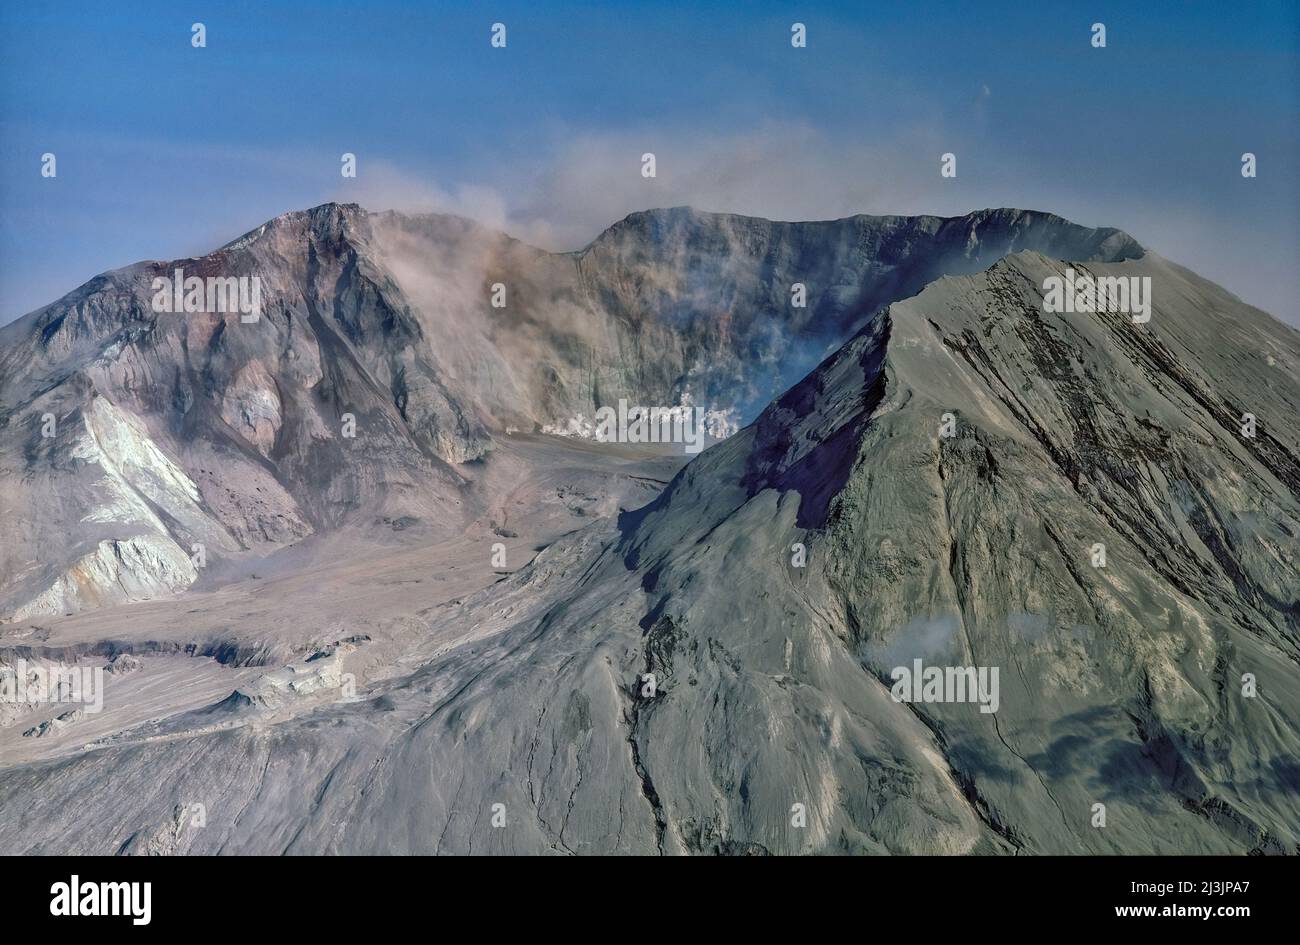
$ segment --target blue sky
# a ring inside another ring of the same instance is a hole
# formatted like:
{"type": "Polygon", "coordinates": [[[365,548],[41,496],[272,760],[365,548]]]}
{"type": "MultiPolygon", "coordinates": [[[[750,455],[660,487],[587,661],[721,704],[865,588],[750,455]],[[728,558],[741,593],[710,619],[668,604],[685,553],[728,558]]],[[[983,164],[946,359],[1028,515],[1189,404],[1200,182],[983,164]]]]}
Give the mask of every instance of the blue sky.
{"type": "Polygon", "coordinates": [[[791,219],[829,218],[859,212],[956,213],[1001,205],[1050,210],[1089,225],[1114,225],[1293,324],[1300,324],[1300,48],[1300,3],[650,3],[204,2],[4,4],[0,23],[0,323],[45,304],[99,272],[148,258],[168,259],[206,252],[279,213],[339,198],[371,207],[464,212],[550,248],[575,249],[632,209],[678,204],[791,219]],[[943,151],[958,155],[958,178],[945,181],[937,172],[943,151]],[[1242,151],[1258,154],[1259,178],[1245,181],[1239,171],[1242,151]],[[648,182],[638,172],[643,151],[656,152],[658,177],[648,182]],[[339,155],[358,155],[358,179],[341,179],[339,155]],[[808,48],[790,48],[790,23],[807,24],[808,48]],[[507,48],[489,46],[491,23],[507,25],[507,48]],[[1107,49],[1090,47],[1090,24],[1107,26],[1107,49]],[[57,154],[58,177],[41,178],[40,156],[57,154]],[[207,25],[207,49],[190,47],[193,22],[207,25]]]}

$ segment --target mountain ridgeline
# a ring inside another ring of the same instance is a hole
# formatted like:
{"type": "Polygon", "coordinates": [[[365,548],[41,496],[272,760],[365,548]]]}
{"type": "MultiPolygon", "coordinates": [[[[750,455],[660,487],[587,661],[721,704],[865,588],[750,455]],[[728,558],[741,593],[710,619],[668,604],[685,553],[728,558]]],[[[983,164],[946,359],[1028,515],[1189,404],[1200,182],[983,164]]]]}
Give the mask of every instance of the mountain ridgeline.
{"type": "Polygon", "coordinates": [[[132,266],[101,275],[63,298],[0,330],[0,462],[7,506],[18,513],[0,558],[0,618],[58,614],[181,590],[197,578],[192,548],[223,558],[256,556],[375,514],[462,525],[464,479],[456,467],[484,457],[501,431],[555,428],[626,398],[633,404],[670,406],[688,402],[747,421],[881,309],[941,276],[977,272],[1011,251],[1034,250],[1057,258],[1110,261],[1140,257],[1143,249],[1119,230],[1086,229],[1044,213],[994,209],[956,218],[859,216],[831,222],[785,223],[678,208],[631,214],[577,253],[549,254],[458,217],[370,213],[354,205],[330,204],[276,218],[206,257],[132,266]],[[183,279],[259,279],[260,317],[229,311],[159,311],[157,279],[173,280],[178,269],[183,279]],[[794,285],[803,285],[804,305],[794,305],[794,285]]]}
{"type": "Polygon", "coordinates": [[[451,217],[409,218],[332,206],[279,218],[208,258],[117,271],[4,330],[0,380],[5,505],[20,514],[2,563],[7,599],[27,609],[0,638],[0,659],[135,659],[92,722],[68,713],[31,726],[21,761],[0,764],[0,844],[15,853],[1300,854],[1300,334],[1114,230],[1086,230],[1043,214],[993,210],[955,219],[870,217],[800,225],[674,210],[631,215],[578,254],[550,255],[451,217]],[[376,515],[414,543],[460,542],[437,569],[402,545],[390,557],[235,590],[142,605],[140,626],[100,613],[48,616],[182,590],[193,577],[187,549],[198,539],[219,555],[264,555],[309,536],[351,546],[376,515]],[[617,399],[674,404],[688,392],[699,405],[734,408],[749,425],[657,480],[617,447],[503,433],[539,429],[617,399]],[[262,319],[151,312],[151,277],[174,267],[262,275],[262,319]],[[1105,307],[1064,311],[1047,297],[1058,283],[1150,285],[1141,318],[1105,307]],[[487,543],[515,539],[546,499],[567,510],[521,563],[489,571],[487,543]],[[342,630],[302,627],[309,604],[334,592],[329,608],[370,592],[342,630]],[[458,569],[478,582],[423,607],[408,602],[458,569]],[[646,501],[579,502],[627,467],[622,486],[646,501]],[[930,686],[921,669],[970,670],[971,688],[930,686]],[[790,305],[792,283],[808,286],[808,307],[790,305]],[[355,418],[356,439],[339,434],[343,413],[355,418]]]}

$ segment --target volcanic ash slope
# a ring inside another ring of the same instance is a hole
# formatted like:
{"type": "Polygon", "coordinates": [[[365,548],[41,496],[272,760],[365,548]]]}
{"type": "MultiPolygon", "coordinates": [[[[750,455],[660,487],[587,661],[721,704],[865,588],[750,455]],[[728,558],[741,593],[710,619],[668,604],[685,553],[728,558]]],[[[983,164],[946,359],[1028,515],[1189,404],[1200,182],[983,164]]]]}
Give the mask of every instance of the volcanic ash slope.
{"type": "Polygon", "coordinates": [[[286,716],[236,698],[74,757],[0,770],[0,841],[11,852],[832,853],[1295,853],[1300,836],[1300,713],[1298,594],[1300,337],[1209,283],[1151,254],[1129,262],[1072,264],[1092,274],[1151,276],[1155,303],[1147,325],[1120,314],[1046,314],[1041,286],[1067,264],[1020,252],[979,273],[945,278],[883,312],[742,432],[691,461],[651,505],[572,533],[502,582],[429,615],[432,645],[357,699],[286,716]],[[890,670],[916,661],[999,669],[998,711],[970,702],[898,703],[890,696],[890,670]],[[1242,413],[1256,416],[1256,438],[1240,435],[1242,413]],[[195,802],[207,809],[202,828],[185,815],[195,802]],[[796,543],[806,546],[806,567],[792,567],[796,543]]]}
{"type": "Polygon", "coordinates": [[[1046,213],[990,209],[955,218],[860,216],[829,222],[785,223],[678,208],[631,214],[577,253],[547,253],[461,218],[368,212],[358,206],[331,204],[282,215],[203,258],[137,264],[99,276],[55,302],[0,329],[0,497],[8,539],[0,545],[0,622],[52,617],[130,602],[165,599],[219,571],[243,568],[307,539],[383,519],[407,521],[444,538],[456,535],[474,513],[467,465],[484,459],[502,432],[589,429],[601,406],[697,404],[727,426],[748,419],[848,338],[881,306],[914,293],[936,276],[974,271],[1019,248],[1075,259],[1115,260],[1140,256],[1143,249],[1119,230],[1083,228],[1046,213]],[[252,321],[233,311],[158,311],[155,280],[173,280],[260,279],[260,313],[252,321]],[[796,283],[808,291],[804,308],[791,304],[796,283]]]}

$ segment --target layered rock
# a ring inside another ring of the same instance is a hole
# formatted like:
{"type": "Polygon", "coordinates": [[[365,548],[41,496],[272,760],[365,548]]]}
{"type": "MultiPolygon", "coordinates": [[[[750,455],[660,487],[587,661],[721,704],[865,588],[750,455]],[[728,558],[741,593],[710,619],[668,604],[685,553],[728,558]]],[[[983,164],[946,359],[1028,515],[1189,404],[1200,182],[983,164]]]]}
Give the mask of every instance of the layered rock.
{"type": "Polygon", "coordinates": [[[281,216],[202,258],[143,263],[105,274],[0,331],[0,498],[13,520],[0,560],[0,619],[137,600],[186,586],[207,564],[257,559],[312,536],[378,518],[416,521],[447,535],[465,525],[466,476],[455,467],[481,459],[502,430],[586,430],[599,406],[694,404],[714,418],[719,433],[747,419],[888,302],[912,293],[938,274],[973,271],[1020,247],[1102,261],[1141,256],[1141,247],[1119,231],[1084,229],[1047,214],[997,209],[957,218],[856,217],[828,223],[784,223],[676,209],[633,214],[574,255],[546,253],[460,218],[369,213],[355,205],[327,205],[281,216]],[[111,567],[92,566],[106,543],[154,550],[111,567]],[[224,295],[225,284],[257,279],[257,292],[224,295]],[[805,286],[807,307],[792,305],[793,284],[805,286]],[[187,312],[189,279],[205,280],[187,312]],[[258,312],[236,310],[245,295],[257,298],[258,312]]]}
{"type": "Polygon", "coordinates": [[[166,834],[168,852],[351,853],[1298,853],[1300,732],[1297,433],[1290,422],[1300,405],[1300,335],[1154,254],[1122,263],[1071,263],[1083,273],[1151,278],[1151,321],[1138,325],[1126,312],[1055,313],[1045,303],[1044,284],[1067,264],[1024,251],[973,274],[941,279],[868,320],[849,341],[739,433],[690,462],[651,504],[572,533],[503,581],[427,615],[431,643],[414,642],[398,673],[362,682],[356,703],[339,699],[284,718],[247,698],[222,704],[219,731],[202,712],[171,719],[166,740],[124,737],[91,754],[0,772],[0,839],[19,852],[141,851],[166,834]],[[998,700],[897,699],[894,670],[917,662],[1000,670],[998,700]],[[174,830],[175,813],[199,797],[209,813],[203,830],[174,830]],[[1243,434],[1242,413],[1254,415],[1254,437],[1243,434]]]}

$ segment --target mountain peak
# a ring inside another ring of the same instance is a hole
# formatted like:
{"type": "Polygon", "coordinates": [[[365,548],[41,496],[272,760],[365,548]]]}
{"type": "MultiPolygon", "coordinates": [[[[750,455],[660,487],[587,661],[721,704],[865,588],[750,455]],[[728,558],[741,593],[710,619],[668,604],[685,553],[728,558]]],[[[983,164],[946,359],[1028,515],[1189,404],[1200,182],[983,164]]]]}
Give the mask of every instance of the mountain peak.
{"type": "Polygon", "coordinates": [[[271,231],[287,232],[293,235],[311,235],[337,238],[350,226],[369,217],[368,211],[356,203],[327,202],[307,209],[288,211],[269,220],[221,247],[220,252],[244,248],[260,237],[271,231]]]}
{"type": "MultiPolygon", "coordinates": [[[[179,701],[162,723],[152,695],[115,718],[137,719],[76,758],[59,759],[58,741],[24,740],[30,767],[0,815],[5,848],[41,850],[68,834],[63,818],[32,836],[25,803],[107,811],[87,848],[122,851],[115,824],[152,824],[190,849],[266,852],[265,832],[231,829],[228,817],[179,839],[174,797],[199,797],[295,837],[293,852],[369,852],[389,841],[430,842],[411,822],[457,814],[441,851],[481,850],[507,836],[518,851],[551,851],[568,806],[606,805],[566,827],[571,850],[957,853],[1158,850],[1170,835],[1202,852],[1295,849],[1294,791],[1257,792],[1257,774],[1295,758],[1296,726],[1240,724],[1222,696],[1239,672],[1259,673],[1279,705],[1297,705],[1294,536],[1300,531],[1299,336],[1112,230],[1089,230],[1049,214],[1002,208],[956,217],[864,217],[796,224],[675,207],[632,214],[576,256],[541,253],[457,218],[372,215],[355,205],[327,204],[273,218],[223,252],[177,262],[188,280],[260,279],[260,317],[201,302],[157,310],[151,282],[169,267],[150,263],[108,274],[0,334],[0,498],[9,510],[0,567],[0,636],[26,654],[131,653],[179,701]],[[631,444],[580,444],[534,433],[586,434],[598,410],[623,402],[758,419],[688,462],[631,444]],[[1120,312],[1053,311],[1042,287],[1066,267],[1157,284],[1145,325],[1120,312]],[[890,670],[925,663],[1002,672],[991,701],[891,699],[890,670]],[[220,687],[167,686],[181,651],[270,671],[220,687]],[[252,765],[242,725],[274,710],[277,740],[330,765],[252,765]],[[871,804],[824,804],[816,831],[788,831],[792,784],[871,804]],[[1126,826],[1104,837],[1084,817],[1101,784],[1142,802],[1117,806],[1126,826]],[[332,704],[326,727],[308,699],[334,691],[352,645],[365,700],[332,704]],[[488,785],[521,830],[497,831],[476,815],[488,785]],[[177,789],[104,794],[109,779],[143,776],[177,789]],[[537,745],[545,792],[500,774],[532,770],[537,745]],[[428,779],[430,764],[471,786],[463,797],[428,779]],[[504,538],[513,575],[485,566],[504,538]],[[151,599],[133,612],[76,613],[151,599]],[[634,698],[651,672],[660,696],[634,698]],[[375,790],[375,764],[396,775],[375,790]],[[230,731],[212,739],[214,711],[230,731]]],[[[22,735],[0,723],[6,760],[22,735]]]]}
{"type": "Polygon", "coordinates": [[[693,239],[771,239],[794,228],[819,234],[822,239],[844,238],[880,245],[919,238],[932,238],[951,246],[965,245],[988,265],[1000,256],[1024,248],[1036,248],[1060,258],[1116,260],[1141,257],[1146,251],[1132,236],[1114,227],[1088,228],[1048,212],[1011,208],[988,208],[953,217],[856,214],[827,221],[789,222],[739,214],[704,211],[685,205],[632,212],[597,236],[582,252],[630,238],[648,240],[653,244],[671,245],[693,239]]]}

